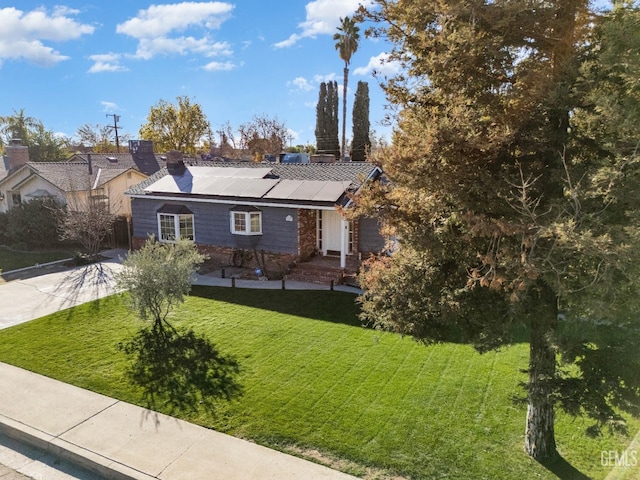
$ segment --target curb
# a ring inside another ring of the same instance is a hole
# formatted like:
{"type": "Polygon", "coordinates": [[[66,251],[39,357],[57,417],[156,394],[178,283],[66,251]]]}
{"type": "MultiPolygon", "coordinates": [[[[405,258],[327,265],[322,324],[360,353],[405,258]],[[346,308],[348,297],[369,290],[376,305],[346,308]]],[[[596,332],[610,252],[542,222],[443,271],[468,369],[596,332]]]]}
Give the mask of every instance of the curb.
{"type": "Polygon", "coordinates": [[[78,446],[8,418],[0,416],[0,434],[12,439],[18,442],[52,454],[57,457],[98,475],[110,480],[157,480],[157,477],[153,477],[78,446]]]}
{"type": "Polygon", "coordinates": [[[32,270],[36,270],[47,267],[65,263],[74,260],[71,258],[66,258],[68,259],[63,259],[55,261],[44,263],[12,270],[0,272],[0,275],[4,276],[5,275],[9,275],[28,271],[32,270]]]}

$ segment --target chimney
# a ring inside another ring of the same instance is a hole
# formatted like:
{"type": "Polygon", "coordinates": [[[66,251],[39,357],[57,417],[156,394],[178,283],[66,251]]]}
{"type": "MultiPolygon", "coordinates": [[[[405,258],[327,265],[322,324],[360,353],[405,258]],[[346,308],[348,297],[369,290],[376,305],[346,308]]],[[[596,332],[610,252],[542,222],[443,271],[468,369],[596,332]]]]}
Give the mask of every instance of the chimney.
{"type": "Polygon", "coordinates": [[[179,176],[185,174],[186,168],[183,160],[182,153],[177,150],[172,150],[167,153],[166,167],[170,175],[179,176]]]}
{"type": "Polygon", "coordinates": [[[12,139],[9,145],[5,147],[6,154],[8,158],[9,164],[9,170],[14,171],[26,164],[29,160],[29,154],[28,147],[21,145],[21,139],[12,139]]]}
{"type": "Polygon", "coordinates": [[[87,154],[88,164],[88,172],[90,176],[93,174],[92,164],[92,160],[91,153],[89,153],[87,154]]]}

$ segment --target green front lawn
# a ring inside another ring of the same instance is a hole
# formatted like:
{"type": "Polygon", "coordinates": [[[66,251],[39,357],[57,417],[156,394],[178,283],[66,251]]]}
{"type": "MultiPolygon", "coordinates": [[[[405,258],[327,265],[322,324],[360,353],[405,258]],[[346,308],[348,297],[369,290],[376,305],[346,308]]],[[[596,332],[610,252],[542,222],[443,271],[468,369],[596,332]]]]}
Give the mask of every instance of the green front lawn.
{"type": "Polygon", "coordinates": [[[35,265],[73,257],[73,253],[68,251],[50,251],[46,250],[29,252],[17,251],[12,250],[5,247],[0,247],[0,272],[5,272],[35,265]]]}
{"type": "MultiPolygon", "coordinates": [[[[398,475],[410,478],[549,479],[557,477],[525,455],[522,450],[525,408],[513,404],[511,398],[520,392],[517,384],[525,378],[518,370],[527,367],[528,345],[520,344],[481,356],[467,345],[449,344],[425,347],[408,338],[359,327],[353,295],[336,292],[269,291],[198,287],[176,313],[173,323],[189,326],[213,340],[223,352],[235,355],[241,363],[244,394],[239,400],[221,406],[215,416],[208,414],[192,415],[188,420],[266,445],[315,458],[351,473],[377,478],[398,475]]],[[[124,306],[122,296],[115,296],[0,331],[0,360],[134,403],[140,403],[140,394],[123,379],[127,360],[117,345],[131,337],[142,324],[124,306]]],[[[586,438],[584,432],[589,422],[558,415],[557,438],[560,451],[575,468],[595,479],[604,478],[612,468],[601,466],[601,451],[624,451],[631,439],[622,437],[586,438]]],[[[640,430],[640,421],[631,423],[632,431],[640,430]]]]}

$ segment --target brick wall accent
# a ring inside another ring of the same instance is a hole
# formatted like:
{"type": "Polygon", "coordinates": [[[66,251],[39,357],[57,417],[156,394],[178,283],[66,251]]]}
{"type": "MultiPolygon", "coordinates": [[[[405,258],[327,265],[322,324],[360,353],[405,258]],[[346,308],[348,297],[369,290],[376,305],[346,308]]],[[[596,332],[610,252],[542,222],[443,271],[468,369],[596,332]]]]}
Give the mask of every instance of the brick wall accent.
{"type": "Polygon", "coordinates": [[[352,224],[353,228],[353,249],[352,254],[356,256],[359,254],[359,238],[360,234],[359,223],[358,219],[354,219],[352,224]]]}
{"type": "Polygon", "coordinates": [[[317,214],[316,210],[298,209],[298,254],[301,260],[304,261],[308,260],[315,255],[317,248],[317,243],[316,239],[317,233],[317,214]]]}
{"type": "MultiPolygon", "coordinates": [[[[270,279],[280,279],[289,271],[292,266],[298,259],[297,255],[268,252],[258,249],[259,263],[253,250],[248,250],[252,258],[244,262],[243,268],[254,269],[258,267],[263,261],[270,279]]],[[[204,266],[209,270],[215,270],[221,268],[233,266],[232,260],[234,252],[236,248],[197,244],[198,249],[200,253],[204,254],[208,257],[204,266]]],[[[135,250],[141,248],[147,239],[135,236],[132,240],[132,249],[135,250]]]]}

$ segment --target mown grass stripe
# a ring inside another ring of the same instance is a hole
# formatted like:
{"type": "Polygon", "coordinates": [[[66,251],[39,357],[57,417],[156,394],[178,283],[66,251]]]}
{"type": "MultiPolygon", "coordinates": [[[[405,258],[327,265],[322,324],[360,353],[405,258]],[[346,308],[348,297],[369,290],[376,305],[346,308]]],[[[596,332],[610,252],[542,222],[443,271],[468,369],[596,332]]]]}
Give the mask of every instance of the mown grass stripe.
{"type": "MultiPolygon", "coordinates": [[[[333,292],[269,292],[199,288],[173,316],[177,326],[190,327],[214,341],[222,352],[236,355],[242,364],[245,395],[230,404],[220,404],[215,414],[204,412],[184,415],[184,419],[284,450],[294,444],[375,469],[373,475],[385,478],[380,472],[417,479],[444,478],[528,478],[551,479],[555,476],[523,454],[524,408],[511,402],[527,364],[528,346],[520,344],[481,356],[465,345],[442,344],[426,347],[408,338],[358,327],[354,297],[333,292]]],[[[116,296],[5,330],[0,331],[0,359],[131,403],[141,403],[140,392],[131,388],[124,378],[128,359],[115,345],[130,338],[143,323],[135,319],[121,300],[127,296],[116,296]]],[[[556,425],[557,441],[565,457],[590,478],[601,479],[610,471],[599,464],[601,450],[625,450],[630,440],[625,436],[590,439],[583,434],[589,423],[559,414],[556,425]]],[[[639,421],[630,421],[631,431],[640,429],[639,421]]]]}

